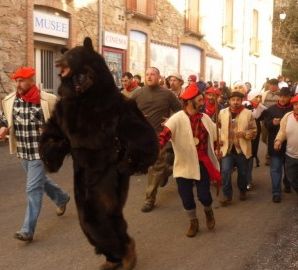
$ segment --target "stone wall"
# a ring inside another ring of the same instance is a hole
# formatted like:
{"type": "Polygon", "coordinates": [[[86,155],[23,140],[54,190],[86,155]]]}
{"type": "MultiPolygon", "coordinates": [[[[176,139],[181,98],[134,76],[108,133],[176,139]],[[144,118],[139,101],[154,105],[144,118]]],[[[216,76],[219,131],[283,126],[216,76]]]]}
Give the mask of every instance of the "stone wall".
{"type": "Polygon", "coordinates": [[[27,11],[26,6],[26,0],[0,0],[0,47],[1,48],[0,53],[0,97],[2,97],[13,89],[14,85],[10,78],[11,73],[19,66],[26,64],[26,35],[27,31],[26,24],[27,11]]]}
{"type": "Polygon", "coordinates": [[[76,21],[76,30],[75,28],[76,36],[74,42],[77,46],[77,44],[82,44],[83,40],[87,36],[91,38],[93,42],[93,46],[98,49],[99,24],[98,20],[99,16],[98,9],[98,1],[90,1],[90,3],[83,7],[74,10],[74,14],[76,21]]]}

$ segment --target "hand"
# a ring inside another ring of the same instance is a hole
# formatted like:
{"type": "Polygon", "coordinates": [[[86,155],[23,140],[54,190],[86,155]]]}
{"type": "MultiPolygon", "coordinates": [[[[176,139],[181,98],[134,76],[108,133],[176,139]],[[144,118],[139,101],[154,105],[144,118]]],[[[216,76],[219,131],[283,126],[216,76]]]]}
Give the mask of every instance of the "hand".
{"type": "Polygon", "coordinates": [[[280,118],[273,118],[272,122],[274,126],[275,125],[279,125],[281,120],[280,118]]]}
{"type": "Polygon", "coordinates": [[[5,139],[5,137],[8,133],[9,129],[5,127],[1,127],[0,130],[0,139],[5,139]]]}
{"type": "Polygon", "coordinates": [[[220,160],[221,159],[223,154],[222,151],[218,150],[215,150],[215,154],[218,160],[220,160]]]}
{"type": "Polygon", "coordinates": [[[274,143],[274,150],[279,151],[280,151],[282,144],[279,140],[276,140],[274,143]]]}
{"type": "Polygon", "coordinates": [[[236,137],[239,138],[244,138],[245,136],[245,132],[241,131],[239,131],[235,133],[236,137]]]}

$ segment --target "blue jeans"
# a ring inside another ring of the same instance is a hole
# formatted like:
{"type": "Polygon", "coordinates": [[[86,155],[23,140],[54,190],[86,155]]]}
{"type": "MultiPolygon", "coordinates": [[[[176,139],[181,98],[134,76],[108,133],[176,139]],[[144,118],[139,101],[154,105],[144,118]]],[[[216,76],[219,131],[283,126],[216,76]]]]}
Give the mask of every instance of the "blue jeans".
{"type": "Polygon", "coordinates": [[[237,176],[237,183],[238,187],[241,192],[245,192],[247,188],[247,176],[248,164],[248,160],[243,154],[239,154],[231,153],[226,155],[226,156],[222,158],[221,169],[221,173],[223,184],[223,188],[222,188],[224,196],[228,198],[232,198],[233,194],[232,184],[231,180],[231,176],[235,165],[237,168],[238,175],[237,176]]]}
{"type": "Polygon", "coordinates": [[[284,159],[285,159],[283,155],[272,155],[271,158],[270,167],[270,171],[272,186],[272,195],[281,195],[281,182],[283,174],[284,164],[284,159]]]}
{"type": "Polygon", "coordinates": [[[254,157],[250,157],[248,160],[247,176],[247,184],[252,184],[252,173],[253,169],[254,157]]]}
{"type": "Polygon", "coordinates": [[[285,165],[286,173],[288,180],[293,188],[298,194],[298,159],[296,159],[286,155],[285,160],[285,165]]]}
{"type": "Polygon", "coordinates": [[[29,234],[33,235],[36,227],[37,221],[42,205],[42,200],[44,191],[57,206],[61,206],[68,201],[69,195],[61,190],[51,179],[46,176],[43,164],[41,160],[27,160],[21,159],[22,165],[27,175],[26,189],[27,197],[27,205],[24,222],[21,231],[29,234]]]}

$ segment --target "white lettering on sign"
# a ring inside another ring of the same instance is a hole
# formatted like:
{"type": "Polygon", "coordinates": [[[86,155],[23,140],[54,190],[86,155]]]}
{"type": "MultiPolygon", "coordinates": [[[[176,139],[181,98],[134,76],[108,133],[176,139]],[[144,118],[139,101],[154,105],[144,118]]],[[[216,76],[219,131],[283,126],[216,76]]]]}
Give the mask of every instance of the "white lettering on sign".
{"type": "Polygon", "coordinates": [[[69,19],[64,17],[52,15],[38,11],[34,11],[34,17],[33,15],[34,23],[33,21],[34,27],[34,32],[52,36],[60,37],[65,38],[69,38],[69,19]]]}
{"type": "Polygon", "coordinates": [[[105,31],[104,34],[104,45],[107,46],[115,48],[123,49],[126,50],[128,46],[128,40],[127,36],[110,32],[105,31]]]}

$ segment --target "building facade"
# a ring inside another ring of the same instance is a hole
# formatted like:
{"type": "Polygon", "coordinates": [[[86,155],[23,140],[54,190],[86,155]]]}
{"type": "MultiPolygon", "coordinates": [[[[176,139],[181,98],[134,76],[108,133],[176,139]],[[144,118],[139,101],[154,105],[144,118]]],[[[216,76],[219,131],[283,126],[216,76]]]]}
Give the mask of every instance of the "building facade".
{"type": "Polygon", "coordinates": [[[225,80],[229,85],[237,80],[250,81],[254,87],[260,88],[266,77],[277,76],[280,72],[282,60],[271,55],[272,33],[273,0],[50,0],[22,0],[18,1],[2,0],[0,4],[0,44],[1,48],[0,55],[1,59],[0,64],[0,92],[4,94],[10,92],[13,88],[13,84],[10,79],[10,74],[20,65],[31,65],[36,67],[37,73],[36,79],[39,86],[43,89],[55,93],[59,81],[54,63],[63,47],[71,47],[82,43],[85,36],[90,36],[97,51],[102,52],[118,86],[120,85],[122,72],[127,71],[144,76],[145,69],[150,66],[155,66],[159,68],[162,75],[166,76],[175,71],[179,71],[185,80],[189,74],[194,74],[205,80],[225,80]]]}

